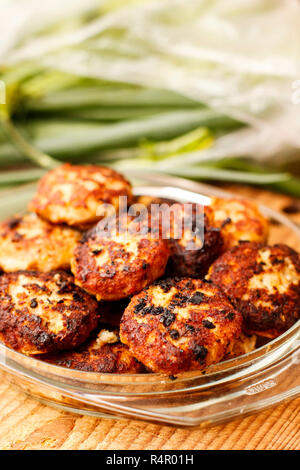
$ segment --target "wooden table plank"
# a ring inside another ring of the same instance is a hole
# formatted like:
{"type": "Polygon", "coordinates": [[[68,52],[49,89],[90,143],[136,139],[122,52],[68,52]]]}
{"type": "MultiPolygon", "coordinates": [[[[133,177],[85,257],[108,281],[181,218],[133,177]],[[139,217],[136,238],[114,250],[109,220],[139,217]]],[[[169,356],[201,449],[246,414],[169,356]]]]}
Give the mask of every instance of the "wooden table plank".
{"type": "MultiPolygon", "coordinates": [[[[0,449],[89,449],[106,449],[110,450],[125,449],[131,450],[146,449],[152,450],[213,449],[300,449],[300,398],[264,411],[258,414],[239,419],[220,425],[202,429],[185,429],[168,426],[162,426],[135,420],[101,419],[93,417],[83,416],[68,413],[43,405],[21,393],[12,386],[6,384],[0,377],[0,449]]],[[[254,197],[263,203],[275,209],[281,209],[290,203],[290,198],[251,188],[237,186],[228,188],[246,196],[254,197]]],[[[291,217],[300,224],[300,214],[295,214],[291,217]]]]}
{"type": "Polygon", "coordinates": [[[151,450],[234,449],[300,449],[300,398],[252,416],[232,421],[228,423],[203,429],[184,429],[168,426],[163,426],[132,420],[99,419],[92,417],[75,415],[57,410],[41,404],[6,385],[1,382],[0,387],[0,449],[26,450],[47,449],[83,449],[87,450],[100,449],[112,450],[123,449],[130,450],[147,449],[151,450]]]}

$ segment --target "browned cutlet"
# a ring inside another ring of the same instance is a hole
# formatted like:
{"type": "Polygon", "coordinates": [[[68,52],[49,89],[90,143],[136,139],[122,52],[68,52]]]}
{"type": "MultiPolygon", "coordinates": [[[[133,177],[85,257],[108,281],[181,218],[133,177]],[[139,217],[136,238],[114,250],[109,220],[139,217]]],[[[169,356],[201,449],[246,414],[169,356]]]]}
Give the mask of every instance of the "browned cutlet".
{"type": "Polygon", "coordinates": [[[57,352],[41,357],[44,360],[58,366],[90,372],[107,373],[115,373],[119,374],[126,373],[140,373],[145,371],[144,366],[135,359],[129,351],[128,347],[120,343],[117,330],[109,329],[103,329],[95,336],[94,336],[83,345],[73,351],[57,352]]]}
{"type": "Polygon", "coordinates": [[[184,371],[205,369],[211,364],[219,362],[230,351],[241,332],[242,316],[230,303],[227,297],[214,285],[207,281],[185,278],[170,278],[165,280],[157,281],[132,298],[121,320],[120,333],[121,341],[128,346],[132,354],[149,369],[154,372],[159,372],[174,375],[184,371]]]}
{"type": "Polygon", "coordinates": [[[264,243],[268,240],[269,224],[266,218],[260,212],[255,203],[248,200],[236,198],[227,199],[213,198],[210,206],[206,207],[206,213],[211,225],[220,229],[224,243],[223,252],[237,245],[240,240],[264,243]]]}
{"type": "Polygon", "coordinates": [[[82,235],[78,230],[62,225],[55,225],[41,219],[35,213],[30,213],[20,216],[16,216],[5,221],[0,224],[0,268],[6,272],[11,272],[21,270],[35,270],[45,272],[58,269],[69,269],[71,256],[76,245],[82,235]]]}
{"type": "Polygon", "coordinates": [[[135,294],[164,274],[169,255],[167,243],[154,234],[148,231],[148,219],[143,219],[138,222],[125,214],[120,227],[109,227],[106,235],[98,231],[99,225],[86,234],[75,250],[71,263],[71,269],[75,277],[75,282],[88,292],[95,295],[98,300],[119,300],[135,294]]]}
{"type": "Polygon", "coordinates": [[[223,240],[219,229],[211,226],[202,206],[194,204],[191,204],[190,216],[186,216],[185,211],[186,205],[180,204],[174,206],[174,219],[171,218],[172,223],[169,242],[170,253],[171,253],[167,269],[167,275],[172,276],[189,277],[202,278],[207,272],[209,267],[218,256],[222,253],[223,245],[223,240]]]}
{"type": "Polygon", "coordinates": [[[0,338],[7,346],[25,354],[31,355],[66,349],[72,349],[83,343],[98,324],[99,319],[98,304],[92,297],[73,283],[73,276],[61,271],[46,273],[40,273],[32,271],[19,271],[19,272],[3,274],[0,278],[0,338]]]}
{"type": "Polygon", "coordinates": [[[231,351],[226,355],[225,359],[232,359],[249,353],[255,350],[256,348],[257,340],[257,336],[255,335],[250,335],[243,333],[242,333],[239,338],[235,343],[231,351]]]}
{"type": "Polygon", "coordinates": [[[64,223],[68,225],[83,228],[90,227],[103,217],[99,209],[102,203],[111,204],[115,209],[119,209],[119,196],[127,196],[129,205],[132,199],[131,185],[124,177],[115,171],[106,167],[95,165],[72,165],[67,163],[49,172],[40,180],[37,191],[33,199],[29,205],[29,210],[35,212],[41,217],[54,223],[64,223]]]}
{"type": "Polygon", "coordinates": [[[297,252],[287,246],[282,244],[271,246],[246,242],[239,245],[223,255],[211,266],[208,277],[225,292],[235,307],[242,312],[246,331],[270,338],[277,337],[293,325],[300,318],[300,258],[297,252]]]}
{"type": "Polygon", "coordinates": [[[146,206],[152,218],[160,221],[162,237],[167,240],[170,251],[170,256],[166,272],[166,276],[194,277],[196,278],[203,277],[207,272],[209,267],[212,263],[223,251],[223,240],[219,228],[213,227],[210,223],[203,206],[193,203],[187,203],[183,204],[173,201],[146,196],[138,197],[138,203],[146,206]]]}

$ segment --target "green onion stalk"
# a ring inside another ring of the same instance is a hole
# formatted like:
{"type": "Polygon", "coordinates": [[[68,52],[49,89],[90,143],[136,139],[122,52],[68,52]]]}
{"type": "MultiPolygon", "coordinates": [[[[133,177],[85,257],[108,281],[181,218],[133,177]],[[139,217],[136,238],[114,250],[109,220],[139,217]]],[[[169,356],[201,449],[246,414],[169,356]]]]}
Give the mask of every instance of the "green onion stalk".
{"type": "Polygon", "coordinates": [[[110,166],[120,171],[141,170],[171,174],[189,179],[250,184],[286,193],[296,197],[300,197],[300,179],[281,168],[273,155],[284,152],[285,139],[290,139],[287,146],[297,152],[299,137],[295,109],[287,97],[287,91],[296,83],[298,52],[294,45],[299,32],[300,11],[284,2],[270,2],[266,0],[253,0],[251,8],[241,0],[227,3],[194,1],[188,7],[184,0],[140,0],[104,2],[90,0],[61,8],[61,1],[53,0],[51,14],[35,0],[30,5],[24,0],[19,0],[17,8],[24,9],[24,24],[17,26],[9,20],[9,1],[0,18],[6,39],[0,46],[0,79],[6,90],[6,102],[0,106],[0,187],[19,185],[39,179],[44,173],[67,161],[82,164],[94,163],[110,166]],[[257,28],[248,34],[247,24],[255,24],[257,28]],[[244,138],[249,140],[249,146],[239,145],[244,138]],[[268,31],[268,44],[264,45],[265,31],[268,31]],[[266,141],[258,139],[265,133],[266,141]],[[30,25],[25,19],[30,16],[30,25]]]}

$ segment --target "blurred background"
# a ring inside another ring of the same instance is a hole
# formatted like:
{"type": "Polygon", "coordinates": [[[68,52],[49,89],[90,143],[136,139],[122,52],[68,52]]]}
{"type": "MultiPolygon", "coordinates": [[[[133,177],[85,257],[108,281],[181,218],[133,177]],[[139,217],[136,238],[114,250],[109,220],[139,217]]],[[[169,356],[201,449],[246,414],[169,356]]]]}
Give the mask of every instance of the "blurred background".
{"type": "Polygon", "coordinates": [[[198,180],[239,182],[267,188],[300,197],[300,2],[293,0],[119,0],[0,0],[0,186],[8,186],[33,181],[62,161],[105,164],[122,171],[133,169],[161,172],[198,180]]]}

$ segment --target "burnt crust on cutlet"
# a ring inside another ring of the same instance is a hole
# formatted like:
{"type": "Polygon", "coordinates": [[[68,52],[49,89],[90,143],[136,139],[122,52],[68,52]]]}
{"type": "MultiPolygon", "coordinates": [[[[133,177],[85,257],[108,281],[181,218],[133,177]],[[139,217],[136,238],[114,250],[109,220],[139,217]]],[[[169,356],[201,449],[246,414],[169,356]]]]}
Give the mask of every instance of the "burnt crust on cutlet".
{"type": "Polygon", "coordinates": [[[196,279],[183,278],[158,281],[145,289],[139,294],[133,297],[122,317],[120,329],[120,337],[122,342],[128,346],[132,354],[150,370],[171,375],[190,370],[201,370],[213,363],[219,362],[231,348],[241,331],[242,317],[240,313],[236,311],[227,298],[216,286],[196,279]],[[235,313],[231,317],[230,313],[235,313]]]}
{"type": "Polygon", "coordinates": [[[209,220],[202,206],[192,203],[189,208],[191,213],[186,212],[186,205],[178,204],[174,207],[174,214],[176,218],[172,223],[170,238],[168,242],[171,255],[170,256],[166,272],[166,276],[174,276],[199,278],[204,276],[207,272],[209,267],[216,258],[222,253],[223,247],[223,240],[219,229],[210,225],[209,220]],[[175,234],[179,227],[180,231],[175,234]],[[182,235],[178,239],[178,234],[182,235]]]}
{"type": "Polygon", "coordinates": [[[98,324],[99,319],[98,304],[91,296],[78,287],[74,285],[72,276],[63,271],[54,271],[50,273],[38,273],[34,271],[19,271],[19,272],[3,274],[0,278],[0,338],[7,346],[26,354],[37,354],[64,349],[71,349],[83,343],[98,324]]]}
{"type": "MultiPolygon", "coordinates": [[[[120,230],[112,229],[108,236],[99,233],[96,227],[85,235],[83,242],[78,244],[74,251],[71,263],[71,268],[74,275],[76,284],[97,297],[98,300],[119,300],[135,294],[164,274],[169,254],[169,250],[166,242],[158,237],[153,237],[150,232],[142,233],[124,233],[122,226],[120,230]]],[[[140,224],[145,224],[149,221],[145,220],[140,224]]]]}
{"type": "Polygon", "coordinates": [[[93,334],[91,338],[80,347],[73,351],[65,351],[44,355],[41,359],[58,366],[84,371],[90,372],[123,374],[124,373],[138,373],[145,372],[145,367],[133,357],[128,348],[118,340],[115,342],[102,344],[99,340],[103,328],[107,328],[107,334],[111,331],[118,337],[118,330],[113,329],[108,325],[101,325],[102,330],[97,334],[93,334]]]}
{"type": "Polygon", "coordinates": [[[235,307],[242,312],[246,331],[272,338],[281,334],[293,325],[300,317],[300,258],[297,252],[284,244],[279,244],[271,246],[250,242],[241,244],[223,255],[210,267],[209,278],[225,292],[235,307]]]}

